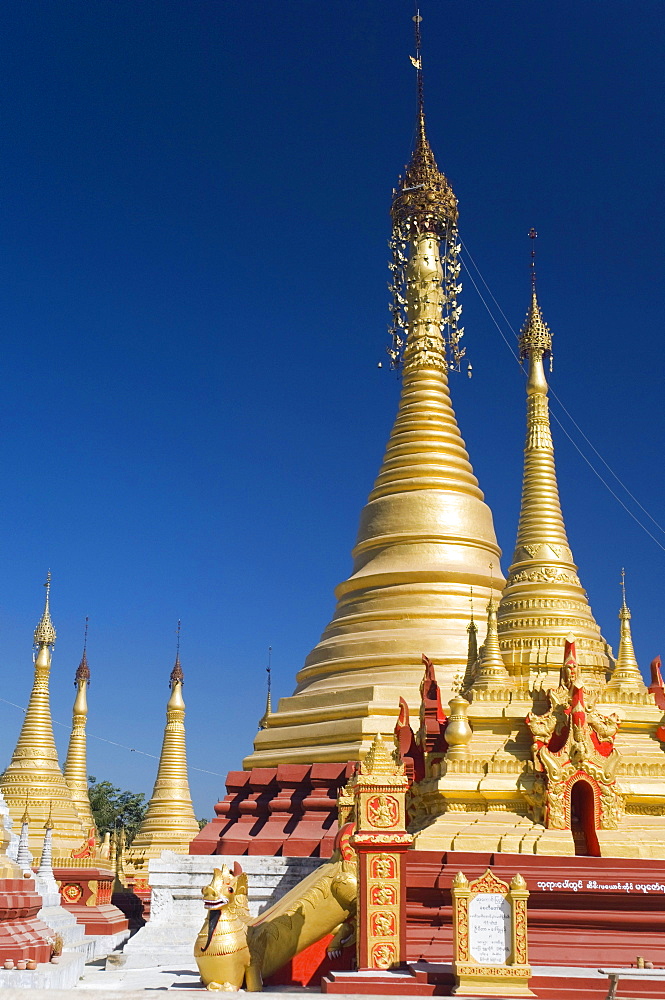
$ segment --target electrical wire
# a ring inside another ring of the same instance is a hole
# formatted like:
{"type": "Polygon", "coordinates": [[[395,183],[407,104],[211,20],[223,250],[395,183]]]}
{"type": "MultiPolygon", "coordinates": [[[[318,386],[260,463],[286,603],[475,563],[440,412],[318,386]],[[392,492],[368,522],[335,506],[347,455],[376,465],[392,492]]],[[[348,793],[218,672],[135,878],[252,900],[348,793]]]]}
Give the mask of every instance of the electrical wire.
{"type": "MultiPolygon", "coordinates": [[[[653,534],[613,489],[576,442],[557,415],[552,411],[552,417],[589,467],[612,496],[657,546],[665,552],[665,546],[653,534]]],[[[658,529],[665,535],[665,530],[660,524],[640,502],[597,450],[554,390],[549,386],[549,392],[585,441],[630,498],[658,529]]],[[[510,343],[479,288],[469,268],[465,265],[465,271],[485,308],[516,362],[520,364],[519,356],[510,343]]],[[[467,246],[462,243],[466,255],[473,265],[478,275],[504,320],[516,339],[517,334],[484,278],[467,246]]]]}
{"type": "MultiPolygon", "coordinates": [[[[143,751],[134,747],[130,747],[97,735],[93,733],[86,733],[88,737],[131,752],[154,759],[159,759],[158,755],[143,751]]],[[[226,775],[209,770],[196,767],[190,764],[189,769],[195,771],[208,774],[219,777],[226,778],[226,775]]],[[[11,706],[20,710],[25,714],[27,710],[26,708],[0,697],[0,702],[11,706]]],[[[70,726],[57,720],[52,720],[53,724],[70,730],[70,726]]]]}

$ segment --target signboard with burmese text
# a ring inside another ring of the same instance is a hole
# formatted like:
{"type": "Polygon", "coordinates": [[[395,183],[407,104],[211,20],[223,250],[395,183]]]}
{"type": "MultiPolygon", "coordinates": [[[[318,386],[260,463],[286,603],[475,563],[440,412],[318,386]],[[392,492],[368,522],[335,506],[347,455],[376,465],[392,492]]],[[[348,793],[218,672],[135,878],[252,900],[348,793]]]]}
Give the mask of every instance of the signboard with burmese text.
{"type": "Polygon", "coordinates": [[[522,875],[516,874],[509,884],[496,877],[488,868],[481,877],[469,883],[463,872],[459,872],[452,883],[454,946],[453,968],[457,981],[454,993],[501,997],[509,996],[534,996],[528,985],[531,973],[528,963],[526,906],[529,893],[522,875]]]}

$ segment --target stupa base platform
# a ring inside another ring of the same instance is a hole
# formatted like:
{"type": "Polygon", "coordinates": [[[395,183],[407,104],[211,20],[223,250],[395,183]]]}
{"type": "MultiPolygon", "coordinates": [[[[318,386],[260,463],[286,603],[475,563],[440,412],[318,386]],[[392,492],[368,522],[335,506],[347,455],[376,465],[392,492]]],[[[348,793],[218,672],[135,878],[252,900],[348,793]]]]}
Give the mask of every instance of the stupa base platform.
{"type": "MultiPolygon", "coordinates": [[[[477,997],[474,993],[463,994],[454,993],[456,981],[451,964],[416,963],[403,970],[335,973],[325,976],[321,985],[322,992],[331,994],[389,996],[460,996],[477,997]]],[[[535,966],[528,986],[538,1000],[606,1000],[609,986],[608,976],[594,968],[572,968],[564,966],[535,966]]],[[[650,979],[640,976],[640,970],[626,968],[621,974],[619,996],[630,996],[631,1000],[662,1000],[665,990],[665,969],[654,972],[655,978],[650,979]]],[[[508,991],[497,995],[507,1000],[511,995],[508,991]]]]}
{"type": "Polygon", "coordinates": [[[48,990],[51,997],[51,990],[70,990],[77,986],[84,969],[84,956],[78,952],[71,952],[62,954],[57,964],[46,962],[38,963],[36,970],[22,970],[14,969],[10,971],[0,968],[0,988],[7,1000],[11,1000],[12,992],[6,993],[14,988],[22,990],[48,990]]]}
{"type": "Polygon", "coordinates": [[[19,960],[32,959],[38,962],[48,962],[51,954],[51,947],[49,940],[54,933],[37,915],[42,905],[42,898],[35,892],[34,883],[30,879],[0,879],[0,965],[7,959],[19,960]]]}

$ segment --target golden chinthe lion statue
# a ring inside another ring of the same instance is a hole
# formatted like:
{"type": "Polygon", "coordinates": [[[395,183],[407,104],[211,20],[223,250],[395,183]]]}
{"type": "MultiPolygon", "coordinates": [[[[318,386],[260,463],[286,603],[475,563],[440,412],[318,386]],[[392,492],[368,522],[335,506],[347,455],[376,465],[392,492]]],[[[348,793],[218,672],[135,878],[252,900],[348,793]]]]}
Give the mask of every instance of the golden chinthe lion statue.
{"type": "Polygon", "coordinates": [[[334,935],[327,952],[334,954],[354,940],[354,922],[357,894],[357,874],[355,854],[349,843],[350,830],[344,828],[338,836],[338,846],[330,861],[323,864],[257,918],[252,918],[248,909],[247,878],[236,861],[232,872],[226,865],[215,869],[212,880],[202,891],[207,914],[195,943],[194,953],[203,983],[209,990],[237,991],[243,987],[249,991],[261,991],[264,980],[297,954],[329,933],[334,935]]]}

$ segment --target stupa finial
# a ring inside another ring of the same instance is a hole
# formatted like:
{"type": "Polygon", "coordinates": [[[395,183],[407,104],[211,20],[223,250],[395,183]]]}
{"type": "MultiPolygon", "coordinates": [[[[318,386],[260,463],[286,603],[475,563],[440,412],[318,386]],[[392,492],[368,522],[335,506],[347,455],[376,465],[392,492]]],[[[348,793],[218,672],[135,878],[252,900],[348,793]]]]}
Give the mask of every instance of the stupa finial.
{"type": "Polygon", "coordinates": [[[552,333],[543,318],[538,300],[536,286],[536,262],[535,241],[538,234],[532,226],[528,234],[532,242],[530,261],[531,287],[531,300],[525,322],[520,332],[519,341],[519,348],[520,360],[529,359],[531,363],[531,370],[534,366],[540,366],[544,358],[548,358],[550,362],[550,371],[552,364],[552,333]]]}
{"type": "Polygon", "coordinates": [[[90,671],[87,659],[87,644],[89,617],[86,615],[84,630],[84,641],[82,655],[80,662],[75,675],[75,686],[79,686],[79,683],[83,681],[89,686],[90,680],[90,671]]]}
{"type": "Polygon", "coordinates": [[[172,691],[176,681],[183,685],[184,681],[184,673],[181,667],[179,653],[180,647],[181,621],[179,618],[177,625],[176,634],[177,638],[176,645],[176,657],[173,669],[170,675],[169,686],[172,691]]]}
{"type": "Polygon", "coordinates": [[[268,664],[266,668],[267,678],[267,688],[266,705],[264,713],[259,723],[259,729],[262,730],[267,728],[267,722],[269,717],[272,713],[271,698],[271,661],[272,647],[268,646],[268,664]]]}
{"type": "Polygon", "coordinates": [[[49,602],[51,581],[51,572],[49,568],[44,586],[46,590],[45,605],[43,613],[39,623],[34,632],[34,639],[35,645],[42,646],[54,646],[56,639],[56,632],[51,619],[50,614],[49,602]]]}

